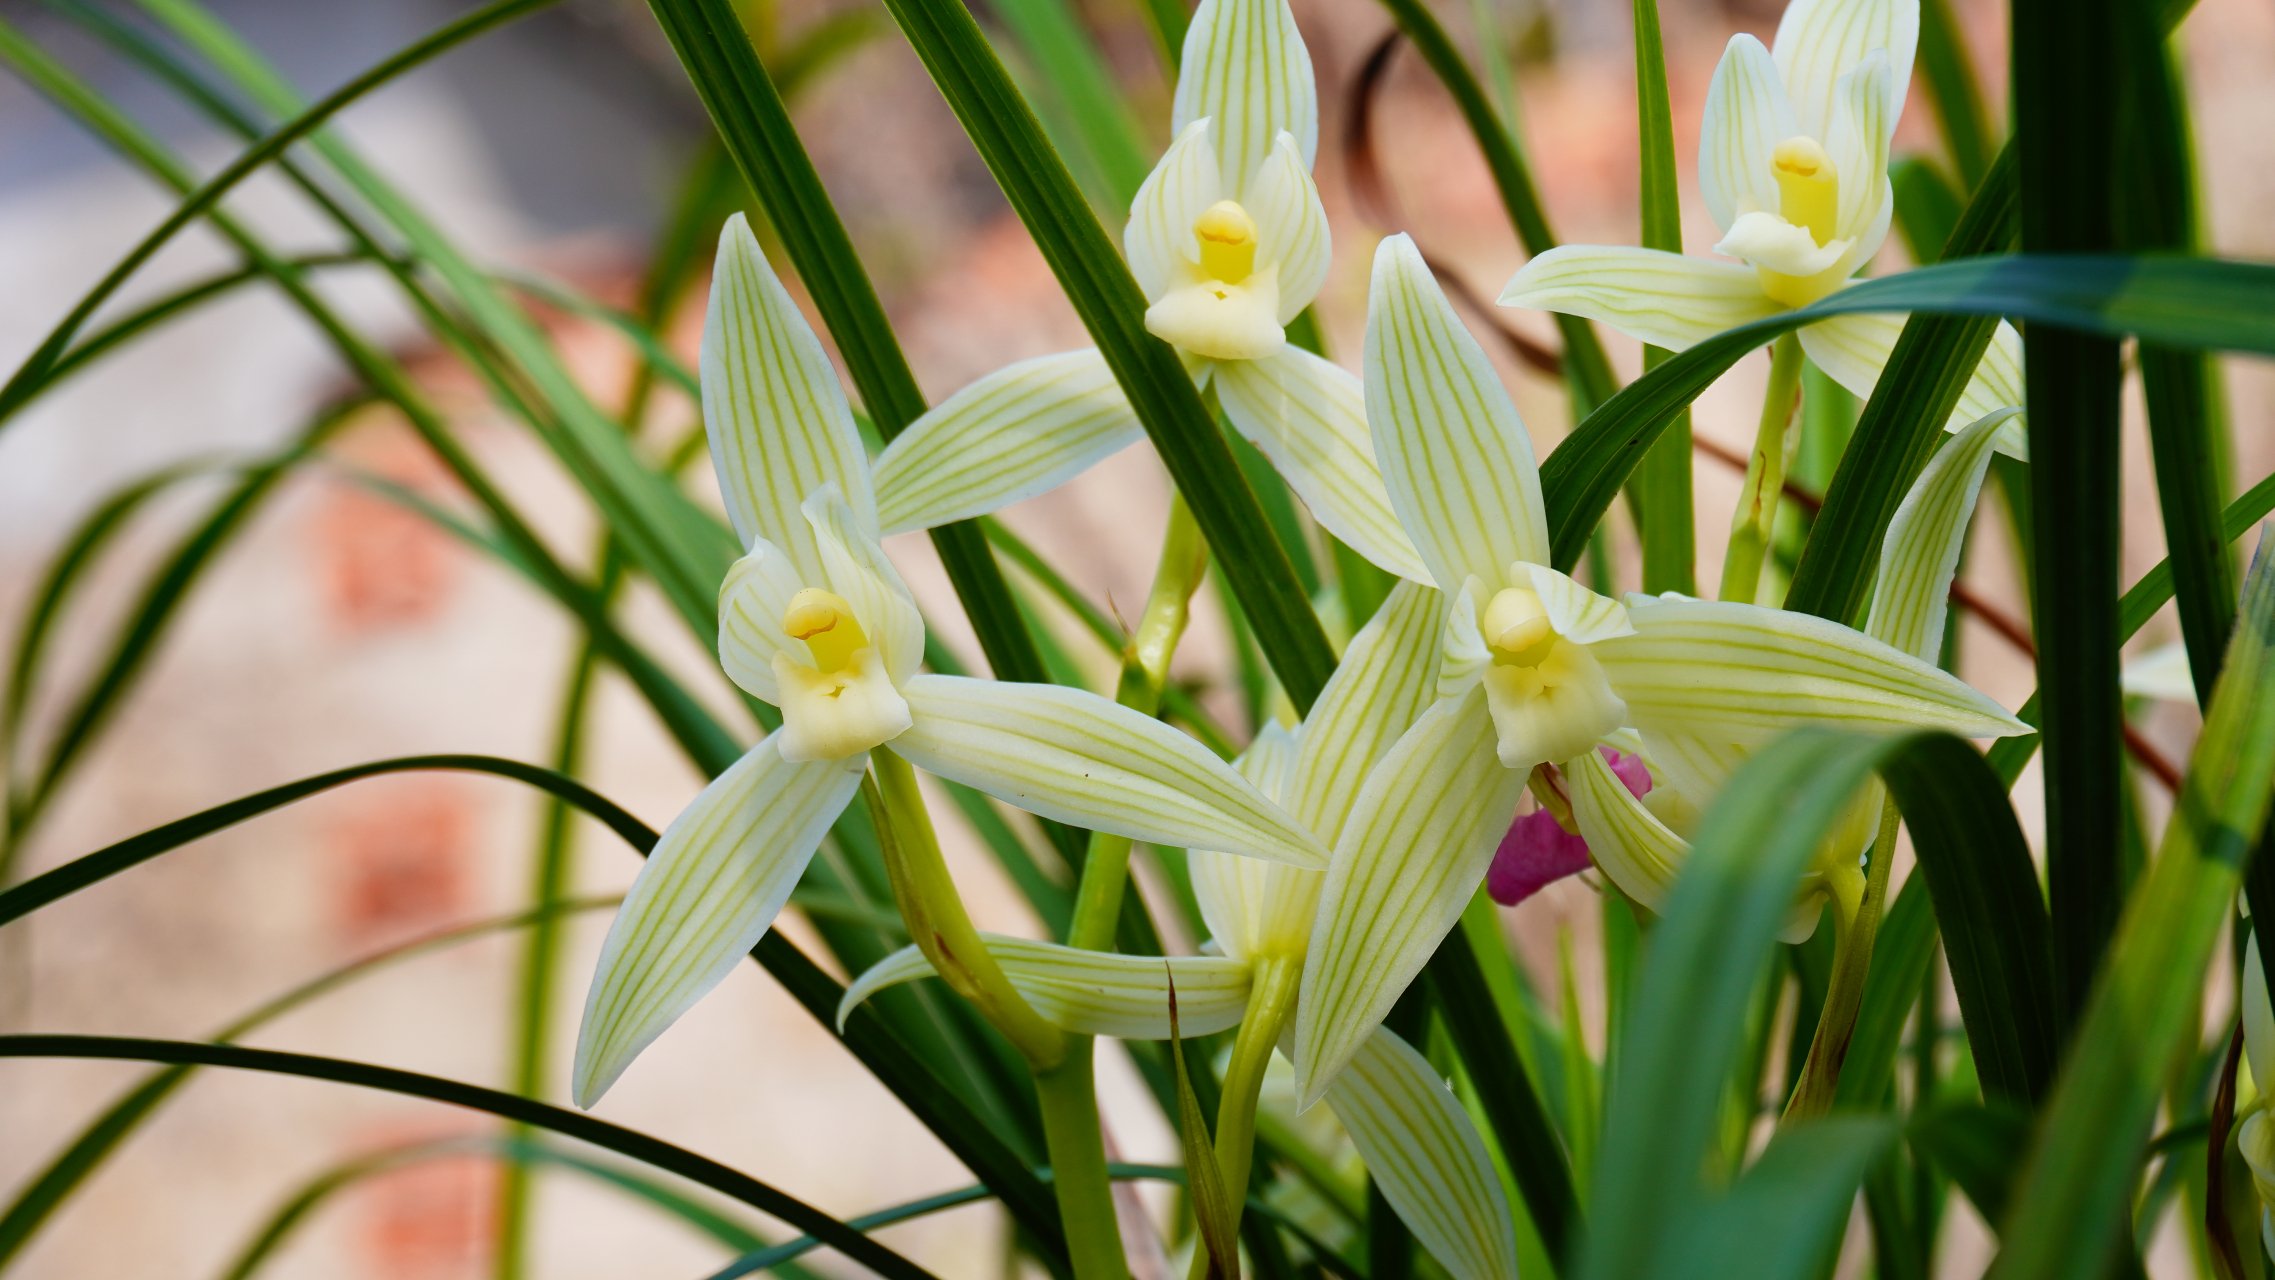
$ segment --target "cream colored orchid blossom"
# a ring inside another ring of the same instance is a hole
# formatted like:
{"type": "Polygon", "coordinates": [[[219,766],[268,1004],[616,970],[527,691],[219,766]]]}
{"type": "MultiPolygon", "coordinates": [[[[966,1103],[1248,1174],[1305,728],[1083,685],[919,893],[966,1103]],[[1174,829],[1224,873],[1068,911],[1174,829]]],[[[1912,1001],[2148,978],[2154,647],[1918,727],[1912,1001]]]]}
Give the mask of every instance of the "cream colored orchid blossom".
{"type": "MultiPolygon", "coordinates": [[[[1182,1031],[1188,1036],[1242,1025],[1242,1042],[1269,1054],[1284,1025],[1292,985],[1310,945],[1322,871],[1195,849],[1190,860],[1194,893],[1219,954],[1170,959],[1113,954],[990,935],[986,945],[1018,989],[1043,1016],[1071,1032],[1157,1039],[1168,1036],[1168,979],[1174,977],[1182,1031]]],[[[1376,1026],[1324,1096],[1394,1209],[1455,1280],[1515,1280],[1516,1251],[1510,1207],[1481,1137],[1428,1061],[1392,1033],[1376,1026]]],[[[1351,814],[1364,779],[1432,700],[1446,605],[1437,590],[1403,581],[1353,641],[1308,716],[1293,732],[1269,724],[1238,762],[1238,769],[1323,843],[1333,843],[1351,814]]],[[[848,987],[839,1021],[878,990],[933,972],[918,948],[910,947],[879,963],[848,987]]],[[[1238,1047],[1227,1085],[1261,1076],[1240,1071],[1238,1047]]]]}
{"type": "Polygon", "coordinates": [[[702,348],[702,403],[728,516],[749,552],[728,573],[721,592],[719,650],[725,672],[753,696],[780,708],[783,725],[712,782],[665,831],[610,927],[586,1004],[575,1063],[574,1098],[589,1107],[648,1043],[729,972],[772,923],[830,825],[854,793],[872,750],[889,750],[920,767],[1046,817],[1137,839],[1323,867],[1326,847],[1191,737],[1086,691],[920,673],[925,630],[913,598],[882,548],[880,509],[920,522],[928,513],[982,510],[1030,491],[1053,466],[1048,448],[975,476],[960,461],[1016,442],[1030,419],[975,410],[973,398],[954,398],[904,432],[872,469],[830,362],[738,214],[723,231],[702,348]]]}
{"type": "Polygon", "coordinates": [[[1539,764],[1597,766],[1596,743],[1622,727],[1750,747],[1802,723],[1880,732],[1929,727],[1975,737],[2027,731],[1994,702],[1928,663],[1834,622],[1754,605],[1633,596],[1626,605],[1593,592],[1548,565],[1550,547],[1534,454],[1512,401],[1408,239],[1388,238],[1375,255],[1366,345],[1367,410],[1388,493],[1434,583],[1451,598],[1435,701],[1369,776],[1335,845],[1303,978],[1296,1061],[1305,1101],[1316,1099],[1454,926],[1512,819],[1527,773],[1539,764]]]}
{"type": "MultiPolygon", "coordinates": [[[[1723,330],[1817,301],[1845,287],[1879,250],[1888,230],[1894,204],[1887,157],[1910,77],[1919,28],[1918,0],[1793,0],[1783,15],[1771,50],[1747,33],[1732,38],[1710,84],[1701,125],[1699,184],[1722,236],[1713,251],[1741,260],[1731,263],[1636,247],[1567,245],[1544,253],[1519,270],[1498,300],[1503,304],[1586,316],[1647,343],[1678,351],[1723,330]]],[[[1800,329],[1801,346],[1823,371],[1856,395],[1869,397],[1902,327],[1901,314],[1835,316],[1800,329]]],[[[1948,425],[1951,430],[2022,399],[2019,335],[2003,321],[1948,425]]],[[[2019,454],[2021,436],[2002,443],[2019,454]]]]}

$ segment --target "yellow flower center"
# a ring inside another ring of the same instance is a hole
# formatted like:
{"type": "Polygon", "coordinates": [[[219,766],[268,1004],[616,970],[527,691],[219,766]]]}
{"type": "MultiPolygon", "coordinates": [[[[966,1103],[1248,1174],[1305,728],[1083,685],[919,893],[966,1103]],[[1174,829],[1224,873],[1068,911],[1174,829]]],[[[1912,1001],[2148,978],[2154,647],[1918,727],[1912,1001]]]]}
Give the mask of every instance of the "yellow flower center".
{"type": "Polygon", "coordinates": [[[1803,135],[1782,140],[1773,151],[1773,170],[1780,189],[1781,205],[1779,212],[1787,222],[1807,230],[1820,248],[1835,239],[1839,191],[1838,173],[1829,155],[1815,139],[1803,135]]]}
{"type": "Polygon", "coordinates": [[[1547,657],[1559,638],[1538,595],[1525,588],[1508,588],[1497,593],[1487,607],[1480,627],[1496,665],[1536,667],[1547,657]]]}
{"type": "Polygon", "coordinates": [[[1210,207],[1197,219],[1193,229],[1199,245],[1201,268],[1207,275],[1227,284],[1239,284],[1254,274],[1257,245],[1257,225],[1239,203],[1225,199],[1210,207]]]}
{"type": "Polygon", "coordinates": [[[822,674],[836,673],[846,668],[855,653],[869,647],[869,641],[854,615],[851,605],[842,597],[824,590],[808,588],[797,593],[783,616],[782,627],[787,636],[805,642],[815,661],[815,669],[822,674]]]}

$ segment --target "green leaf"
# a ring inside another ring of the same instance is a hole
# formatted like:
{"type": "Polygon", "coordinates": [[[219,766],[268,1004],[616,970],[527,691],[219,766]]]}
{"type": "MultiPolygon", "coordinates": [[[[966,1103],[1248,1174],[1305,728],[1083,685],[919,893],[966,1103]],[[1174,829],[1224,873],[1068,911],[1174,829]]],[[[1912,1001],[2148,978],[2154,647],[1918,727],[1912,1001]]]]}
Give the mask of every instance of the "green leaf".
{"type": "MultiPolygon", "coordinates": [[[[1936,921],[1924,877],[1915,877],[1899,892],[1878,926],[1861,1003],[1838,1081],[1835,1106],[1845,1110],[1880,1110],[1890,1093],[1906,1020],[1920,997],[1920,990],[1933,958],[1937,936],[1936,921]]],[[[1921,838],[1914,832],[1915,848],[1921,838]]]]}
{"type": "Polygon", "coordinates": [[[1027,53],[1071,123],[1088,161],[1102,181],[1101,210],[1124,215],[1150,169],[1136,115],[1094,39],[1086,31],[1079,11],[1065,0],[1006,0],[992,7],[1027,53]]]}
{"type": "Polygon", "coordinates": [[[621,1154],[712,1189],[810,1233],[890,1280],[937,1280],[928,1271],[836,1219],[771,1186],[727,1166],[655,1138],[572,1111],[461,1082],[352,1061],[228,1045],[117,1037],[0,1035],[0,1057],[128,1060],[221,1066],[348,1084],[447,1103],[521,1122],[621,1154]]]}
{"type": "Polygon", "coordinates": [[[1909,828],[1948,956],[1950,973],[1986,1096],[2009,1099],[2029,1108],[2043,1098],[2053,1079],[2061,1043],[2061,1022],[2054,983],[2048,921],[2030,851],[2006,798],[2007,784],[1966,744],[1947,738],[1924,742],[1884,765],[1883,774],[1909,828]]]}
{"type": "MultiPolygon", "coordinates": [[[[1691,426],[1687,409],[1667,427],[1630,476],[1628,492],[1636,514],[1643,559],[1642,590],[1653,594],[1670,591],[1696,595],[1691,426]]],[[[1640,195],[1643,247],[1681,254],[1683,248],[1675,151],[1664,55],[1656,0],[1633,0],[1633,16],[1640,143],[1640,195]]],[[[1664,361],[1671,352],[1646,346],[1644,358],[1646,372],[1664,361]]]]}
{"type": "Polygon", "coordinates": [[[2239,622],[2185,782],[2154,862],[2130,900],[2066,1061],[2070,1064],[2044,1111],[2027,1169],[2017,1190],[1995,1275],[2015,1280],[2096,1273],[2121,1222],[2172,1061],[2198,1034],[2196,1002],[2171,997],[2201,984],[2254,844],[2262,843],[2275,773],[2275,558],[2263,547],[2245,584],[2239,622]]]}
{"type": "Polygon", "coordinates": [[[1915,263],[1929,266],[1939,261],[1965,209],[1965,201],[1933,163],[1917,156],[1897,161],[1890,169],[1895,202],[1894,220],[1915,263]]]}
{"type": "Polygon", "coordinates": [[[2012,1103],[1994,1101],[1986,1104],[1948,1103],[1927,1111],[1912,1122],[1908,1132],[1913,1147],[1948,1173],[1972,1201],[1985,1221],[1996,1227],[2003,1221],[2013,1180],[2027,1152],[2031,1134],[2031,1114],[2012,1103]]]}
{"type": "Polygon", "coordinates": [[[1578,1241],[1582,1224],[1567,1157],[1551,1126],[1536,1083],[1520,1059],[1466,931],[1458,926],[1448,934],[1426,969],[1440,1014],[1472,1081],[1484,1083],[1477,1093],[1491,1125],[1491,1133],[1525,1201],[1526,1208],[1551,1255],[1566,1260],[1578,1241]]]}
{"type": "MultiPolygon", "coordinates": [[[[1811,305],[1729,330],[1676,355],[1599,408],[1541,464],[1542,483],[1557,567],[1571,566],[1635,460],[1680,409],[1744,355],[1774,338],[1815,320],[1839,314],[1900,311],[1973,317],[1982,324],[1985,344],[1996,316],[2015,316],[2113,337],[2131,334],[2176,346],[2275,354],[2275,266],[2182,256],[2015,255],[1961,260],[1862,282],[1811,305]]],[[[1841,471],[1848,472],[1874,413],[1869,405],[1841,471]]],[[[1895,358],[1881,385],[1901,385],[1895,358]]],[[[1808,609],[1829,617],[1853,616],[1854,609],[1808,609]]],[[[1829,514],[1821,514],[1810,547],[1824,536],[1829,514]]],[[[1852,588],[1860,599],[1870,591],[1868,573],[1852,588]]],[[[1953,380],[1951,404],[1966,379],[1953,380]]],[[[1795,582],[1811,563],[1806,552],[1795,582]]],[[[1829,493],[1825,513],[1835,510],[1829,493]]]]}
{"type": "Polygon", "coordinates": [[[1662,1253],[1654,1274],[1669,1280],[1804,1280],[1822,1273],[1837,1248],[1859,1186],[1870,1164],[1892,1145],[1898,1128],[1885,1118],[1838,1117],[1781,1128],[1759,1158],[1725,1194],[1694,1207],[1685,1227],[1662,1253]]]}
{"type": "Polygon", "coordinates": [[[1949,154],[1967,190],[1978,188],[1991,168],[1992,140],[1982,92],[1951,0],[1921,0],[1917,64],[1949,154]]]}

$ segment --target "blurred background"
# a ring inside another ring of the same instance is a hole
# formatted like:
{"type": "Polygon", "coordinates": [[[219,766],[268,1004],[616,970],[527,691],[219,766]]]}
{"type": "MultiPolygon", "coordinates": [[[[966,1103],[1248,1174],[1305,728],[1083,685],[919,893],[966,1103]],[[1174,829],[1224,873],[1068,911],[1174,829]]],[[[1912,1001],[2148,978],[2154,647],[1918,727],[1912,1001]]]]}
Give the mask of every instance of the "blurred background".
{"type": "MultiPolygon", "coordinates": [[[[333,440],[328,464],[298,470],[230,543],[131,698],[18,856],[18,878],[196,809],[333,767],[422,751],[549,759],[576,635],[518,576],[349,477],[375,475],[448,507],[453,484],[400,422],[370,411],[333,440]]],[[[364,782],[228,831],[0,931],[0,1028],[199,1039],[286,988],[365,954],[525,905],[543,810],[533,792],[491,778],[416,773],[364,782]]],[[[624,0],[567,0],[444,57],[347,112],[345,132],[477,258],[626,305],[709,134],[705,116],[644,6],[624,0]]],[[[764,38],[780,49],[829,21],[847,48],[801,84],[793,111],[933,400],[1004,364],[1088,342],[1031,243],[883,10],[822,0],[778,0],[764,38]]],[[[0,634],[13,634],[70,531],[110,492],[159,467],[275,450],[349,385],[345,369],[297,310],[258,286],[147,337],[44,400],[0,434],[0,634]]],[[[30,1277],[220,1273],[277,1204],[341,1161],[415,1142],[492,1132],[486,1120],[408,1099],[280,1078],[207,1071],[177,1095],[19,1260],[30,1277]]],[[[969,1182],[968,1175],[760,971],[745,967],[649,1050],[596,1113],[704,1151],[845,1217],[969,1182]]],[[[1292,0],[1317,68],[1323,117],[1318,178],[1336,230],[1336,269],[1318,304],[1333,355],[1356,368],[1368,258],[1379,235],[1406,229],[1481,300],[1523,261],[1487,171],[1441,88],[1408,49],[1381,50],[1391,21],[1371,0],[1292,0]]],[[[1633,62],[1626,0],[1471,0],[1438,8],[1463,41],[1504,49],[1516,70],[1505,91],[1561,239],[1632,244],[1637,236],[1633,62]]],[[[0,73],[0,359],[11,369],[174,201],[14,77],[0,73]]],[[[520,944],[500,935],[415,959],[317,1000],[260,1030],[252,1042],[506,1085],[520,944]]],[[[325,1203],[271,1262],[268,1275],[440,1280],[489,1274],[498,1174],[470,1155],[386,1172],[325,1203]]],[[[2275,258],[2275,9],[2261,0],[2204,0],[2183,30],[2212,252],[2275,258]]],[[[323,273],[320,288],[349,318],[398,351],[565,558],[585,562],[594,537],[585,500],[528,433],[497,418],[478,382],[434,348],[386,280],[359,267],[323,273]]],[[[1151,576],[1168,498],[1163,473],[1143,446],[1005,517],[1087,592],[1133,618],[1151,576]]],[[[702,1276],[724,1258],[721,1246],[589,1180],[539,1175],[532,1276],[702,1276]]],[[[470,7],[434,0],[215,0],[213,8],[317,95],[470,7]]],[[[11,1193],[145,1067],[0,1061],[0,1185],[11,1193]]],[[[66,689],[95,669],[159,557],[223,488],[220,477],[179,487],[126,530],[56,642],[52,679],[66,689]]],[[[1662,0],[1689,250],[1717,239],[1694,185],[1699,103],[1729,35],[1775,31],[1777,0],[1662,0]]],[[[240,146],[64,17],[25,0],[0,0],[0,13],[210,173],[240,146]]],[[[603,676],[584,777],[659,828],[701,781],[631,692],[603,676]]],[[[1543,985],[1555,984],[1560,934],[1574,935],[1584,1016],[1597,1018],[1593,891],[1569,880],[1502,917],[1507,937],[1543,985]]],[[[1167,140],[1168,82],[1132,0],[1081,5],[1156,150],[1167,140]]],[[[881,1234],[951,1280],[1003,1273],[1001,1220],[982,1204],[881,1234]]],[[[1495,325],[1553,347],[1547,316],[1472,311],[1544,455],[1571,425],[1560,385],[1490,336],[1495,325]]],[[[2275,383],[2266,367],[2229,359],[2223,377],[2244,480],[2275,467],[2275,383]]],[[[633,360],[613,331],[562,309],[538,313],[601,404],[623,401],[633,360]]],[[[1104,1056],[1111,1135],[1124,1159],[1173,1161],[1176,1144],[1123,1058],[1104,1056]]],[[[715,670],[657,599],[633,593],[628,616],[720,716],[749,729],[715,670]]],[[[1752,438],[1767,360],[1755,356],[1697,402],[1698,436],[1742,458],[1752,438]]],[[[294,253],[338,247],[296,192],[264,177],[227,205],[294,253]]],[[[954,819],[942,824],[981,927],[1034,933],[1022,901],[954,819]]],[[[568,932],[549,1088],[559,1101],[575,1019],[607,912],[586,911],[568,932]]],[[[1224,618],[1206,597],[1177,672],[1236,724],[1224,618]]],[[[2028,659],[1972,617],[1963,627],[1963,673],[2012,708],[2032,686],[2028,659]]],[[[202,228],[162,253],[109,315],[238,261],[202,228]]],[[[1703,451],[1697,460],[1699,576],[1714,582],[1739,474],[1703,451]]],[[[2128,581],[2164,554],[2138,421],[2128,434],[2128,581]]],[[[951,648],[981,665],[924,538],[892,547],[951,648]]],[[[1986,0],[1956,3],[1991,103],[2004,99],[2003,10],[1986,0]]],[[[1967,576],[1977,596],[2022,613],[2000,522],[1982,520],[1967,576]]],[[[597,828],[576,845],[576,893],[620,893],[638,858],[597,828]]],[[[1896,149],[1936,155],[1934,122],[1915,87],[1896,149]]],[[[2180,754],[2194,735],[2192,708],[2151,712],[2149,740],[2180,754]]],[[[1110,693],[1105,655],[1055,613],[1047,619],[1110,693]]],[[[692,362],[701,287],[680,304],[670,332],[692,362]]],[[[1602,330],[1623,377],[1641,367],[1635,345],[1602,330]]],[[[683,428],[694,407],[665,392],[655,416],[683,428]]],[[[2166,615],[2135,643],[2144,652],[2177,636],[2166,615]]],[[[33,701],[35,738],[61,708],[33,701]]],[[[1894,236],[1880,268],[1905,265],[1894,236]]]]}

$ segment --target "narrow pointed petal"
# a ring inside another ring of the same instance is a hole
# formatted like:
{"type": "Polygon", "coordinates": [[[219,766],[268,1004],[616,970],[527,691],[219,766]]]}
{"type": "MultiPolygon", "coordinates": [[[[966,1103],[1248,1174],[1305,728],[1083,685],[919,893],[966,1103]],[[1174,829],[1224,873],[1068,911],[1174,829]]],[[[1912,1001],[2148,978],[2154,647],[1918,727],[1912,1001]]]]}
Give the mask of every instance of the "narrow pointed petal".
{"type": "Polygon", "coordinates": [[[803,504],[830,588],[850,602],[872,645],[876,647],[893,684],[905,682],[921,666],[924,635],[922,620],[912,594],[876,539],[860,530],[855,516],[833,485],[825,485],[803,504]]]}
{"type": "Polygon", "coordinates": [[[1331,266],[1331,238],[1328,220],[1309,169],[1292,136],[1283,132],[1247,189],[1243,203],[1256,224],[1259,251],[1265,261],[1279,265],[1279,322],[1285,326],[1317,296],[1331,266]]]}
{"type": "Polygon", "coordinates": [[[1402,581],[1346,648],[1344,657],[1308,714],[1282,804],[1296,820],[1333,847],[1372,769],[1434,701],[1434,677],[1440,660],[1442,631],[1448,611],[1443,593],[1411,581],[1402,581]]]}
{"type": "Polygon", "coordinates": [[[818,578],[820,568],[811,530],[799,511],[804,499],[822,484],[836,482],[862,530],[877,536],[876,513],[867,460],[846,399],[827,354],[774,273],[743,218],[738,213],[722,229],[700,353],[701,390],[707,433],[727,512],[746,549],[762,538],[784,549],[799,568],[818,578]]]}
{"type": "Polygon", "coordinates": [[[1884,240],[1893,198],[1892,185],[1887,175],[1889,140],[1894,125],[1887,93],[1888,62],[1884,53],[1876,50],[1838,81],[1827,133],[1820,136],[1840,178],[1836,237],[1855,241],[1844,264],[1850,271],[1871,258],[1884,240]]]}
{"type": "MultiPolygon", "coordinates": [[[[1013,985],[1043,1019],[1062,1029],[1079,1034],[1153,1040],[1169,1038],[1168,981],[1174,975],[1181,1030],[1186,1036],[1208,1034],[1237,1026],[1246,1008],[1250,985],[1249,966],[1231,958],[1209,956],[1163,958],[1090,951],[992,933],[981,933],[981,940],[1013,985]]],[[[849,985],[836,1014],[840,1032],[852,1012],[878,991],[936,973],[919,948],[910,945],[878,962],[849,985]]]]}
{"type": "Polygon", "coordinates": [[[1159,721],[1086,692],[1055,686],[988,681],[926,674],[902,686],[915,722],[890,748],[928,772],[971,786],[1041,816],[1157,844],[1222,851],[1323,869],[1327,850],[1250,784],[1194,740],[1159,721]]]}
{"type": "Polygon", "coordinates": [[[770,737],[713,781],[666,829],[610,925],[585,1006],[575,1057],[572,1094],[579,1107],[592,1106],[642,1050],[732,970],[772,924],[827,830],[858,787],[861,773],[834,762],[793,764],[783,761],[770,737]]]}
{"type": "Polygon", "coordinates": [[[1635,633],[1626,607],[1619,602],[1582,586],[1569,576],[1545,565],[1528,565],[1532,589],[1540,599],[1554,630],[1570,642],[1583,645],[1635,633]]]}
{"type": "Polygon", "coordinates": [[[1327,1092],[1327,1101],[1359,1151],[1370,1177],[1414,1236],[1454,1280],[1518,1280],[1512,1210],[1496,1168],[1470,1117],[1428,1060],[1391,1031],[1376,1027],[1327,1092]]]}
{"type": "Polygon", "coordinates": [[[1590,752],[1572,760],[1565,768],[1573,816],[1595,862],[1627,896],[1655,912],[1660,912],[1689,851],[1688,842],[1664,825],[1618,777],[1598,753],[1590,752]]]}
{"type": "MultiPolygon", "coordinates": [[[[1798,332],[1806,354],[1829,376],[1860,398],[1869,399],[1907,318],[1904,314],[1865,313],[1835,316],[1809,325],[1798,332]]],[[[2024,404],[2020,337],[2012,326],[2002,321],[1945,428],[1953,432],[1997,410],[2024,404]]],[[[2023,456],[2020,433],[2002,437],[1998,451],[2017,457],[2023,456]]]]}
{"type": "Polygon", "coordinates": [[[1630,711],[1629,723],[1646,730],[1673,729],[1752,746],[1796,725],[1811,724],[1875,733],[1934,728],[1967,737],[1996,737],[2030,731],[1992,700],[1949,674],[1849,628],[1812,616],[1736,603],[1677,600],[1629,610],[1638,634],[1590,646],[1630,711]]]}
{"type": "Polygon", "coordinates": [[[1133,201],[1124,236],[1125,257],[1148,302],[1158,301],[1181,281],[1189,266],[1198,262],[1198,245],[1192,227],[1203,212],[1224,197],[1206,120],[1179,125],[1176,139],[1144,181],[1133,201]]]}
{"type": "Polygon", "coordinates": [[[793,641],[781,630],[782,620],[797,593],[808,585],[782,549],[761,538],[744,557],[730,567],[720,589],[718,649],[722,667],[737,685],[761,701],[778,706],[782,700],[774,670],[774,658],[781,654],[800,664],[811,662],[811,654],[802,643],[793,641]]]}
{"type": "Polygon", "coordinates": [[[1051,490],[1143,437],[1142,428],[1099,351],[1088,348],[1018,362],[972,383],[918,419],[878,456],[875,471],[879,523],[886,535],[925,529],[986,514],[1051,490]]]}
{"type": "Polygon", "coordinates": [[[1452,591],[1471,575],[1500,586],[1514,561],[1548,563],[1549,547],[1535,457],[1518,413],[1478,343],[1456,315],[1409,237],[1402,234],[1382,240],[1374,260],[1364,355],[1366,413],[1390,502],[1439,588],[1452,591]]]}
{"type": "Polygon", "coordinates": [[[1931,663],[1938,657],[1944,634],[1949,591],[1988,463],[2000,433],[2021,410],[2009,408],[1979,419],[1939,450],[1904,499],[1888,527],[1865,633],[1915,657],[1931,663]]]}
{"type": "Polygon", "coordinates": [[[1457,700],[1440,700],[1404,735],[1369,776],[1345,828],[1324,888],[1302,979],[1295,1053],[1300,1106],[1313,1104],[1376,1027],[1458,920],[1515,813],[1527,774],[1501,767],[1495,753],[1495,734],[1481,687],[1457,700]]]}
{"type": "Polygon", "coordinates": [[[1750,266],[1633,247],[1567,245],[1534,258],[1514,276],[1499,298],[1501,305],[1526,307],[1588,317],[1644,342],[1675,350],[1684,349],[1723,330],[1776,314],[1785,308],[1763,293],[1758,273],[1750,266]]]}
{"type": "Polygon", "coordinates": [[[1303,168],[1308,171],[1316,159],[1318,110],[1312,62],[1286,0],[1203,0],[1187,29],[1173,104],[1172,130],[1180,134],[1191,124],[1206,119],[1227,196],[1245,203],[1247,186],[1283,130],[1293,137],[1303,168]]]}
{"type": "Polygon", "coordinates": [[[1889,77],[1883,86],[1886,128],[1892,135],[1911,76],[1919,29],[1919,0],[1794,0],[1784,11],[1773,45],[1773,56],[1793,105],[1801,133],[1824,140],[1840,78],[1860,64],[1873,50],[1885,50],[1889,77]]]}
{"type": "Polygon", "coordinates": [[[1702,115],[1699,166],[1701,192],[1718,227],[1727,233],[1740,215],[1750,212],[1778,212],[1782,206],[1773,161],[1775,146],[1798,132],[1793,109],[1770,53],[1752,34],[1733,35],[1710,83],[1702,115]]]}
{"type": "MultiPolygon", "coordinates": [[[[1187,854],[1193,893],[1211,935],[1227,955],[1245,962],[1266,951],[1295,953],[1308,929],[1322,873],[1280,863],[1206,850],[1193,850],[1187,854]]],[[[1236,771],[1276,803],[1285,803],[1284,791],[1299,749],[1296,737],[1275,721],[1267,723],[1247,750],[1234,762],[1236,771]]]]}
{"type": "Polygon", "coordinates": [[[1264,360],[1223,362],[1215,372],[1222,408],[1242,435],[1264,452],[1282,478],[1297,491],[1320,524],[1379,567],[1405,578],[1425,580],[1429,573],[1391,507],[1367,423],[1365,395],[1358,378],[1330,362],[1292,345],[1264,360]]]}

